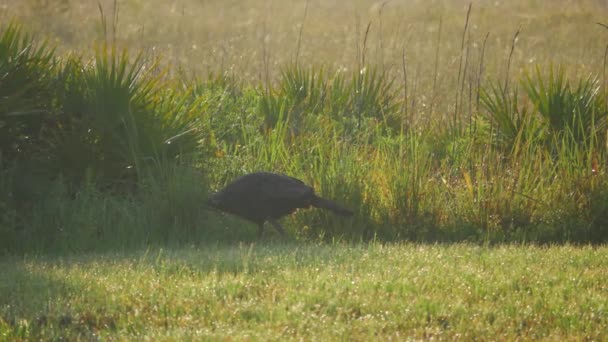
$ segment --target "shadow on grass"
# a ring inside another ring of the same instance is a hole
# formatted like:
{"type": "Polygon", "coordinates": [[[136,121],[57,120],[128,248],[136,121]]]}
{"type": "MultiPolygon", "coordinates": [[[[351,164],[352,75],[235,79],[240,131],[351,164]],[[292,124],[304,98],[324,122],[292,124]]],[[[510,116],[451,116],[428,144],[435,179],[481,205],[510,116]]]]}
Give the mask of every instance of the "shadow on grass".
{"type": "MultiPolygon", "coordinates": [[[[91,340],[97,338],[96,332],[102,329],[115,330],[117,317],[102,307],[92,307],[88,310],[81,310],[70,306],[69,299],[79,294],[85,294],[89,297],[94,297],[91,291],[100,294],[100,289],[86,288],[80,284],[39,270],[40,266],[24,259],[19,259],[10,257],[0,262],[2,271],[0,275],[0,329],[4,338],[8,340],[33,340],[42,339],[65,340],[82,339],[91,340]]],[[[43,265],[52,268],[60,267],[61,262],[57,261],[43,265]]]]}
{"type": "Polygon", "coordinates": [[[272,236],[260,242],[231,244],[223,243],[211,243],[188,247],[170,248],[152,247],[121,252],[81,253],[66,256],[44,255],[21,257],[4,257],[0,263],[0,326],[3,336],[9,340],[49,340],[98,339],[100,331],[113,332],[141,328],[132,325],[137,310],[151,310],[163,300],[162,294],[154,291],[165,292],[164,286],[185,286],[182,281],[187,282],[189,287],[197,287],[196,283],[205,279],[225,280],[217,291],[231,291],[231,285],[240,275],[273,274],[287,268],[309,267],[314,264],[342,263],[353,259],[327,244],[307,245],[272,236]],[[115,287],[125,287],[124,291],[117,291],[115,287]],[[156,283],[161,284],[160,288],[154,287],[156,283]],[[137,309],[131,305],[141,305],[137,309]]]}

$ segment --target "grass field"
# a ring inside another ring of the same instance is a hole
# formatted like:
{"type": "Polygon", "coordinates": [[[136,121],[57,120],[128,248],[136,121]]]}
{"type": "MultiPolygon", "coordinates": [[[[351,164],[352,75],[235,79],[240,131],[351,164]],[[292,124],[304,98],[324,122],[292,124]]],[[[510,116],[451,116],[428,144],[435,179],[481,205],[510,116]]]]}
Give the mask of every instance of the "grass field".
{"type": "Polygon", "coordinates": [[[137,247],[178,237],[182,241],[206,241],[205,233],[219,230],[200,205],[211,192],[244,173],[262,170],[290,174],[315,187],[321,195],[334,199],[355,210],[355,220],[338,220],[318,212],[299,213],[285,223],[294,235],[310,240],[339,238],[426,241],[515,241],[597,243],[608,241],[608,97],[605,58],[606,28],[600,25],[608,13],[604,4],[595,0],[538,2],[454,1],[292,1],[204,2],[188,0],[158,3],[130,1],[74,2],[25,1],[0,3],[0,17],[21,23],[3,26],[2,81],[0,91],[0,150],[0,206],[6,214],[0,217],[0,251],[88,249],[134,242],[137,247]]]}
{"type": "Polygon", "coordinates": [[[598,243],[608,241],[608,105],[605,20],[608,10],[602,1],[416,1],[260,1],[237,2],[184,0],[168,2],[116,1],[87,2],[26,0],[18,2],[0,0],[0,16],[5,24],[13,19],[22,26],[4,24],[2,76],[0,126],[0,169],[0,208],[5,208],[0,229],[1,250],[47,250],[117,245],[127,241],[162,240],[216,230],[217,223],[199,208],[208,194],[244,173],[262,170],[290,174],[314,186],[321,195],[332,198],[355,210],[355,220],[337,220],[320,213],[302,213],[287,221],[287,228],[300,237],[314,240],[339,238],[426,241],[516,241],[598,243]]]}
{"type": "Polygon", "coordinates": [[[604,340],[608,338],[608,183],[608,7],[604,0],[473,1],[455,0],[292,0],[58,1],[36,0],[0,0],[0,340],[428,340],[604,340]],[[254,240],[255,226],[205,209],[207,195],[244,173],[262,170],[289,174],[307,182],[322,196],[336,200],[354,211],[353,219],[337,218],[319,210],[301,211],[282,221],[291,238],[254,240]]]}
{"type": "MultiPolygon", "coordinates": [[[[412,79],[416,69],[423,84],[431,83],[438,43],[440,78],[443,83],[455,81],[454,71],[458,66],[468,4],[472,5],[469,21],[469,33],[464,42],[470,49],[469,58],[478,60],[485,36],[489,34],[486,49],[486,65],[490,74],[504,70],[513,36],[519,27],[521,31],[513,59],[514,70],[538,63],[550,62],[567,64],[588,71],[602,64],[604,29],[594,23],[605,21],[606,4],[600,0],[567,1],[563,0],[530,2],[523,0],[504,2],[485,0],[439,0],[435,1],[407,0],[380,1],[370,0],[343,1],[339,0],[266,1],[262,0],[232,1],[211,0],[205,1],[188,0],[162,1],[121,1],[109,0],[81,2],[70,0],[59,1],[25,0],[18,3],[7,0],[0,0],[0,15],[5,18],[18,17],[29,29],[58,43],[60,50],[88,54],[96,43],[106,38],[131,49],[143,49],[146,53],[159,55],[184,68],[187,73],[228,72],[248,80],[262,80],[267,71],[272,78],[279,76],[281,67],[296,59],[307,66],[329,66],[351,68],[360,65],[360,58],[363,53],[370,63],[380,65],[400,74],[404,50],[410,66],[412,79]],[[105,31],[100,19],[102,15],[107,19],[105,31]],[[367,31],[365,52],[362,45],[367,31]]],[[[440,93],[450,91],[451,84],[441,84],[440,93]]]]}
{"type": "Polygon", "coordinates": [[[152,249],[136,252],[59,257],[28,256],[0,260],[0,340],[108,339],[129,340],[347,340],[368,341],[372,339],[416,340],[420,339],[459,340],[604,340],[608,334],[608,248],[561,246],[544,247],[518,246],[483,247],[464,244],[443,245],[389,244],[310,244],[275,242],[238,246],[209,246],[175,249],[152,249]]]}

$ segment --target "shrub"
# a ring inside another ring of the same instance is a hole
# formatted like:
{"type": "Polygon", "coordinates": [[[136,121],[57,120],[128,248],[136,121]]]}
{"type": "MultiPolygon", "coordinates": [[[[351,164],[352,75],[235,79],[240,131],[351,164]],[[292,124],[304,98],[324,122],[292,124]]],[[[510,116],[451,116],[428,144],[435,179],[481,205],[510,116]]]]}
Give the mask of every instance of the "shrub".
{"type": "Polygon", "coordinates": [[[30,157],[28,154],[40,147],[40,136],[51,124],[54,100],[52,96],[52,78],[56,65],[53,50],[48,48],[45,44],[36,44],[32,36],[22,33],[21,26],[15,23],[11,23],[3,28],[0,37],[0,156],[5,162],[30,157]]]}

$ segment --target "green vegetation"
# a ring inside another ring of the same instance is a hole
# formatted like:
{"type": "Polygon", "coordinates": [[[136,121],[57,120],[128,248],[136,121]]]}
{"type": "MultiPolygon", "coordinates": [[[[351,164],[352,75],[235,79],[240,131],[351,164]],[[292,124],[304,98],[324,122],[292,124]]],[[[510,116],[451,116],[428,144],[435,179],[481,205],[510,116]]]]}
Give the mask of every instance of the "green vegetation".
{"type": "MultiPolygon", "coordinates": [[[[261,170],[288,173],[313,185],[321,194],[344,203],[356,211],[355,219],[345,221],[322,212],[303,212],[287,220],[293,237],[304,240],[463,241],[488,242],[551,242],[604,243],[608,238],[607,116],[608,104],[602,49],[592,58],[581,58],[577,65],[568,62],[574,51],[567,48],[546,64],[522,63],[522,56],[548,52],[530,45],[526,39],[539,39],[541,33],[528,26],[513,29],[509,37],[501,25],[480,36],[478,29],[501,8],[482,4],[483,16],[469,7],[428,5],[442,15],[419,12],[434,33],[427,56],[413,58],[410,50],[426,36],[412,36],[398,46],[394,15],[403,9],[397,5],[373,7],[367,20],[356,15],[353,61],[345,64],[317,63],[307,58],[306,26],[300,26],[297,49],[271,59],[273,51],[262,45],[263,63],[245,72],[212,69],[205,73],[178,57],[186,43],[150,54],[145,42],[121,30],[121,15],[129,16],[138,8],[116,3],[91,9],[89,16],[98,30],[84,34],[96,42],[93,53],[67,53],[66,45],[85,50],[79,41],[64,42],[56,48],[26,33],[15,21],[2,26],[0,65],[3,77],[0,84],[1,178],[0,252],[7,253],[120,249],[170,243],[247,240],[252,238],[246,224],[208,211],[203,204],[208,193],[243,173],[261,170]],[[497,40],[504,41],[504,56],[492,59],[497,40]],[[185,71],[191,65],[196,77],[185,71]],[[455,50],[451,39],[460,42],[455,50]]],[[[567,25],[581,25],[597,4],[588,1],[577,6],[559,5],[568,11],[567,25]]],[[[24,1],[13,14],[36,28],[32,2],[24,1]]],[[[580,34],[560,30],[565,45],[581,43],[580,34]]],[[[550,15],[533,6],[514,4],[509,9],[525,9],[533,16],[550,15]]],[[[48,32],[48,38],[69,39],[60,30],[48,32]]],[[[301,20],[318,21],[311,2],[311,16],[301,20]]],[[[66,15],[83,8],[65,6],[66,15]]],[[[162,38],[172,37],[175,32],[168,28],[162,38]]],[[[598,34],[605,34],[603,26],[594,25],[598,34]]],[[[38,4],[50,11],[60,7],[38,4]]],[[[51,22],[49,28],[67,24],[51,22]]]]}
{"type": "Polygon", "coordinates": [[[472,5],[462,1],[246,1],[76,1],[0,1],[0,340],[117,339],[306,339],[535,339],[600,340],[608,335],[607,307],[608,175],[608,92],[606,34],[606,5],[600,0],[480,1],[472,5]],[[285,173],[303,179],[321,194],[354,209],[354,218],[345,219],[320,211],[302,211],[284,220],[290,238],[256,241],[254,225],[208,210],[204,203],[209,194],[241,174],[261,170],[285,173]]]}
{"type": "Polygon", "coordinates": [[[605,261],[608,256],[608,248],[562,246],[545,248],[508,246],[491,248],[467,245],[405,245],[282,244],[214,246],[173,250],[156,249],[126,254],[95,254],[50,259],[41,257],[11,258],[1,261],[0,286],[0,339],[54,340],[58,339],[183,340],[197,339],[266,340],[320,340],[453,339],[513,340],[517,339],[582,340],[602,340],[608,333],[607,298],[608,268],[605,261]]]}

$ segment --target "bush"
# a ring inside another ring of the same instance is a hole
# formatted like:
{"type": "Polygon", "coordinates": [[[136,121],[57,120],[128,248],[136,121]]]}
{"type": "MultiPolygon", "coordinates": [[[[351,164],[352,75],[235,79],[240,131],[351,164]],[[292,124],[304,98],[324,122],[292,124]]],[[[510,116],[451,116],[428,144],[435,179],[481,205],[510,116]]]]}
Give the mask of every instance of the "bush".
{"type": "Polygon", "coordinates": [[[48,129],[52,127],[54,99],[52,95],[53,77],[56,66],[53,50],[48,48],[45,44],[36,44],[32,36],[22,33],[21,27],[15,23],[11,23],[3,28],[0,37],[0,157],[5,162],[12,162],[18,159],[27,159],[31,153],[41,147],[40,136],[48,129]]]}

